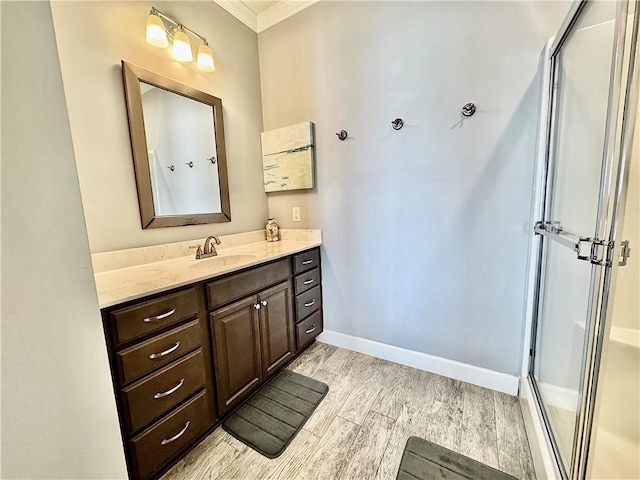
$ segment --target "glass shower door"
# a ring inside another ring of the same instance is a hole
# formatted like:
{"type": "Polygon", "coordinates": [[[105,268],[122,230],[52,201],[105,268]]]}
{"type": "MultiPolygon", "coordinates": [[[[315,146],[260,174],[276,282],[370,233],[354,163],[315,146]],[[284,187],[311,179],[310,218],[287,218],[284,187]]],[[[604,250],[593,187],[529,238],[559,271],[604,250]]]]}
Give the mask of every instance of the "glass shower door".
{"type": "Polygon", "coordinates": [[[611,138],[618,120],[616,87],[622,83],[620,64],[616,53],[620,47],[619,23],[621,3],[616,2],[582,2],[565,35],[556,43],[552,55],[553,86],[548,143],[549,147],[544,212],[544,217],[536,226],[536,233],[541,236],[538,267],[533,355],[530,373],[563,475],[569,477],[579,450],[586,375],[590,352],[592,324],[595,318],[604,270],[611,245],[601,239],[605,237],[603,220],[611,190],[613,172],[617,165],[612,154],[611,138]]]}
{"type": "Polygon", "coordinates": [[[624,239],[634,248],[634,252],[626,261],[626,265],[618,270],[615,291],[612,298],[612,310],[605,339],[597,392],[599,411],[594,420],[589,458],[589,479],[598,480],[618,479],[623,480],[636,480],[640,478],[640,307],[638,296],[640,289],[640,255],[636,254],[640,241],[640,129],[636,129],[629,171],[629,183],[620,239],[624,239]]]}

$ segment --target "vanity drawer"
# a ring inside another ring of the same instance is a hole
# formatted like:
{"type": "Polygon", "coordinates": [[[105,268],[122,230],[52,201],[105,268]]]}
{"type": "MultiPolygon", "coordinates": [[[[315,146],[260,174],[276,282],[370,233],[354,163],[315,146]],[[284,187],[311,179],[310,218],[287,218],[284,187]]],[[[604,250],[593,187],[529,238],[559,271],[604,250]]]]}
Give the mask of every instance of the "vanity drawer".
{"type": "Polygon", "coordinates": [[[318,267],[312,270],[303,274],[296,276],[294,280],[294,291],[295,295],[302,293],[320,284],[320,273],[318,267]]]}
{"type": "Polygon", "coordinates": [[[151,476],[172,457],[207,428],[207,419],[205,390],[157,423],[129,441],[132,453],[135,474],[135,478],[146,479],[151,476]]]}
{"type": "Polygon", "coordinates": [[[296,334],[298,350],[307,344],[320,333],[322,332],[323,328],[322,312],[317,311],[300,323],[296,325],[296,334]]]}
{"type": "Polygon", "coordinates": [[[136,379],[159,367],[166,365],[175,359],[196,348],[202,344],[202,335],[199,320],[195,320],[147,341],[116,353],[117,365],[121,384],[124,384],[136,379]]]}
{"type": "Polygon", "coordinates": [[[198,303],[195,287],[123,309],[113,311],[110,315],[112,322],[115,343],[120,344],[140,336],[150,333],[187,318],[198,314],[198,303]]]}
{"type": "Polygon", "coordinates": [[[319,249],[316,248],[312,250],[300,253],[293,256],[294,274],[297,274],[319,266],[320,260],[319,249]]]}
{"type": "Polygon", "coordinates": [[[129,432],[135,432],[204,386],[205,382],[203,355],[201,347],[195,352],[142,380],[122,390],[122,396],[125,407],[124,412],[129,432]]]}
{"type": "Polygon", "coordinates": [[[279,261],[243,272],[226,278],[209,283],[206,285],[208,307],[210,310],[232,301],[237,300],[288,277],[290,274],[290,267],[288,258],[279,261]]]}
{"type": "Polygon", "coordinates": [[[296,319],[298,322],[319,309],[322,304],[321,291],[320,286],[316,286],[305,292],[297,296],[296,297],[296,319]]]}

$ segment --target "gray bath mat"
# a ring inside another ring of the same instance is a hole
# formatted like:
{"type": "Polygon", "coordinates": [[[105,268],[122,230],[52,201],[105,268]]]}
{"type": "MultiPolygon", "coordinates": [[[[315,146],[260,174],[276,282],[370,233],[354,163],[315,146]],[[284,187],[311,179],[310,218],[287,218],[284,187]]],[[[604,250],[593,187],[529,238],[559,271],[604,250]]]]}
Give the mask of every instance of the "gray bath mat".
{"type": "Polygon", "coordinates": [[[228,433],[268,458],[279,457],[305,423],[328,392],[328,386],[321,382],[285,369],[274,379],[224,422],[223,427],[228,433]]]}
{"type": "Polygon", "coordinates": [[[514,480],[516,479],[512,476],[448,449],[417,437],[410,437],[407,441],[396,479],[401,480],[448,480],[469,479],[514,480]]]}

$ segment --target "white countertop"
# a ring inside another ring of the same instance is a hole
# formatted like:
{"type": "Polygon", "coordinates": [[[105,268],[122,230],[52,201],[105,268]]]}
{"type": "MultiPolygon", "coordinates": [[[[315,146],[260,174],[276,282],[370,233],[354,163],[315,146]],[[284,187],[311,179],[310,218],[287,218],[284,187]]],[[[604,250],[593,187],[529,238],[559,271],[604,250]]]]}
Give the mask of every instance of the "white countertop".
{"type": "Polygon", "coordinates": [[[200,281],[217,277],[225,274],[280,258],[322,245],[320,233],[308,235],[283,235],[283,240],[276,242],[261,241],[223,248],[225,237],[221,237],[223,243],[218,249],[218,256],[196,260],[195,254],[116,269],[103,271],[95,274],[95,279],[100,309],[200,281]]]}

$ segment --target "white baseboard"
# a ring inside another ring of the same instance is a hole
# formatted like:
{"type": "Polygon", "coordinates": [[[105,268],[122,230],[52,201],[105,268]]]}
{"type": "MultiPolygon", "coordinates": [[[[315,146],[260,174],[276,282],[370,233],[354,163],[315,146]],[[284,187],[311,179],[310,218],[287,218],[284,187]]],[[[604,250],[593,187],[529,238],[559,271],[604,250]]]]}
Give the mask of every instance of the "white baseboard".
{"type": "Polygon", "coordinates": [[[536,474],[536,478],[543,479],[556,480],[561,478],[550,441],[546,434],[541,413],[537,405],[529,379],[523,376],[520,383],[520,400],[525,426],[536,474]]]}
{"type": "Polygon", "coordinates": [[[519,377],[432,355],[406,349],[330,330],[326,330],[318,336],[318,341],[339,347],[344,348],[401,364],[498,391],[514,396],[518,394],[519,377]]]}

